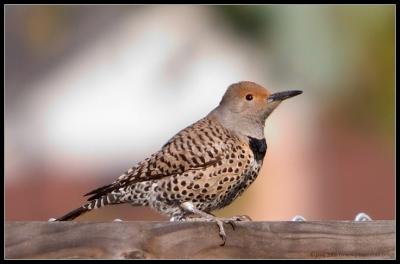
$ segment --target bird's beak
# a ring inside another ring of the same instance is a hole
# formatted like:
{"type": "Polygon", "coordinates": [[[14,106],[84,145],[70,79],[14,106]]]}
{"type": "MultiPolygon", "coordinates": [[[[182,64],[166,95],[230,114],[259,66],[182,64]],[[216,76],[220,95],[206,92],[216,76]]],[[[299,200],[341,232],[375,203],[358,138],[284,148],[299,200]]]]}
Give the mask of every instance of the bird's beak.
{"type": "Polygon", "coordinates": [[[267,100],[268,103],[273,102],[279,101],[279,102],[284,100],[298,95],[303,93],[302,91],[298,90],[290,90],[292,91],[287,91],[275,93],[270,95],[267,100]]]}

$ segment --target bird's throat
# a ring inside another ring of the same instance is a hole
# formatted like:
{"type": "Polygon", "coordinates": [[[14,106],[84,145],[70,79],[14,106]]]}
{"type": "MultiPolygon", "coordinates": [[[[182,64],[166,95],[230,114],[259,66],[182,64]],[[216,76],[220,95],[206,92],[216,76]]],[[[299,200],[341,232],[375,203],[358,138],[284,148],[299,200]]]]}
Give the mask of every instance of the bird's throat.
{"type": "Polygon", "coordinates": [[[257,162],[257,163],[261,163],[263,160],[266,153],[267,147],[266,141],[264,137],[260,139],[255,138],[251,137],[247,137],[249,138],[249,145],[253,153],[254,157],[257,162]]]}

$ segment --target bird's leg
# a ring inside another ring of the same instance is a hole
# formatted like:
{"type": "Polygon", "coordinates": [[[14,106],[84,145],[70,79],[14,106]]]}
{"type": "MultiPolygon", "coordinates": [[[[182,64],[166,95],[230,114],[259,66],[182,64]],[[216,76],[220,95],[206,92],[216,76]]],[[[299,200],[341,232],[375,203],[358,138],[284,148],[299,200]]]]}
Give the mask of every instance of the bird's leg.
{"type": "Polygon", "coordinates": [[[181,206],[186,212],[198,215],[199,217],[186,217],[185,216],[184,221],[215,221],[217,224],[219,228],[219,234],[223,242],[220,246],[224,246],[226,241],[226,234],[223,225],[223,221],[220,219],[210,214],[204,212],[195,208],[193,204],[190,202],[186,202],[181,205],[181,206]]]}
{"type": "Polygon", "coordinates": [[[198,209],[190,202],[186,202],[182,204],[181,205],[181,206],[185,211],[186,212],[194,214],[199,216],[201,217],[186,217],[182,220],[187,221],[212,221],[216,222],[219,228],[219,234],[223,242],[220,246],[224,246],[226,241],[226,234],[223,225],[224,223],[228,223],[233,227],[231,228],[235,229],[235,222],[238,221],[251,221],[251,219],[247,216],[236,216],[229,218],[223,218],[217,217],[213,215],[202,211],[198,209]]]}

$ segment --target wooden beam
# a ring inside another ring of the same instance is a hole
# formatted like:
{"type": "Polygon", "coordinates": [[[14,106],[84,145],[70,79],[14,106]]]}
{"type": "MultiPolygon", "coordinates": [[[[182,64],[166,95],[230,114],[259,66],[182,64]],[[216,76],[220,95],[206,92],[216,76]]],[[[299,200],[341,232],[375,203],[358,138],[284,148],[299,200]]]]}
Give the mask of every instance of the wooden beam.
{"type": "Polygon", "coordinates": [[[5,229],[5,258],[10,259],[49,259],[72,258],[95,259],[185,259],[244,258],[249,259],[272,258],[276,259],[299,258],[303,259],[330,258],[358,259],[363,258],[386,259],[395,257],[395,221],[389,220],[360,222],[346,221],[268,222],[248,222],[238,223],[234,231],[230,225],[226,225],[227,239],[225,247],[219,246],[221,242],[216,224],[204,222],[79,222],[6,222],[5,229]]]}

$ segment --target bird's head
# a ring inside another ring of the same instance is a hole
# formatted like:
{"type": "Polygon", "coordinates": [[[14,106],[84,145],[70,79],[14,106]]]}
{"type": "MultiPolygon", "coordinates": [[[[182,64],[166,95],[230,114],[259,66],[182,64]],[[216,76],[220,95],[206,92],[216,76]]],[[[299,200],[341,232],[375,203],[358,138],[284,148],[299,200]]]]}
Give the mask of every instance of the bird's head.
{"type": "Polygon", "coordinates": [[[224,125],[228,127],[237,126],[242,130],[248,130],[244,127],[239,126],[251,126],[249,127],[260,126],[263,130],[265,121],[267,118],[282,101],[302,93],[302,91],[294,90],[275,93],[271,93],[265,88],[253,82],[246,81],[242,81],[229,86],[222,99],[219,105],[215,110],[218,120],[224,125]]]}

